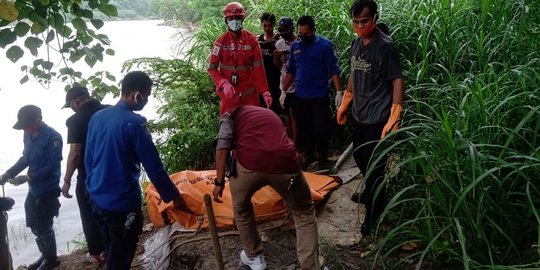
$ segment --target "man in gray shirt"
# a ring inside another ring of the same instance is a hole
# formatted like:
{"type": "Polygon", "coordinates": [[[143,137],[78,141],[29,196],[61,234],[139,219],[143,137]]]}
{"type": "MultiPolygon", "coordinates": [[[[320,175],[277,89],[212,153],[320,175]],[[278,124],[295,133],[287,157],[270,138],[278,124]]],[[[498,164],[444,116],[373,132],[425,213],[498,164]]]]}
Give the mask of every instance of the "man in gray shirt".
{"type": "Polygon", "coordinates": [[[385,207],[384,187],[379,192],[377,189],[384,179],[384,171],[385,159],[381,159],[370,174],[366,175],[367,169],[378,141],[382,139],[391,131],[397,130],[401,114],[404,91],[403,77],[398,53],[391,39],[377,28],[376,24],[378,16],[376,3],[372,0],[356,0],[351,6],[352,23],[355,31],[359,37],[354,40],[351,46],[351,57],[350,61],[351,71],[346,92],[337,114],[337,120],[340,125],[345,124],[348,105],[352,99],[353,105],[352,112],[356,123],[356,127],[353,135],[354,159],[364,176],[365,188],[363,192],[353,194],[351,200],[366,205],[366,216],[360,232],[364,235],[368,235],[372,223],[376,222],[385,207]]]}

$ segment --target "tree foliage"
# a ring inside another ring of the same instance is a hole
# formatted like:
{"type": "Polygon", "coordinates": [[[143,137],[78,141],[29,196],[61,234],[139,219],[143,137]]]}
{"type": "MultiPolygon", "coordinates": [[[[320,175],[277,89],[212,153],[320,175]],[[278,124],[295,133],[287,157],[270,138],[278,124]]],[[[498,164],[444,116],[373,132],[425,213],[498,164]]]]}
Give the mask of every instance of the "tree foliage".
{"type": "Polygon", "coordinates": [[[151,10],[152,14],[156,15],[166,20],[177,20],[192,23],[198,23],[207,18],[220,17],[223,11],[223,7],[230,1],[226,0],[151,0],[151,10]]]}
{"type": "Polygon", "coordinates": [[[24,83],[32,78],[43,84],[47,84],[52,80],[59,80],[68,84],[79,82],[84,85],[88,85],[95,89],[95,94],[100,97],[109,92],[118,94],[118,88],[112,84],[117,79],[107,71],[97,71],[91,75],[84,78],[82,73],[76,69],[74,64],[82,60],[90,67],[94,67],[97,62],[101,62],[106,55],[114,55],[114,51],[109,47],[110,41],[106,35],[98,32],[104,25],[104,21],[97,16],[112,18],[119,16],[117,7],[107,0],[0,0],[0,48],[5,51],[5,55],[11,62],[18,63],[26,53],[32,56],[31,64],[26,63],[21,66],[22,76],[20,82],[24,83]]]}

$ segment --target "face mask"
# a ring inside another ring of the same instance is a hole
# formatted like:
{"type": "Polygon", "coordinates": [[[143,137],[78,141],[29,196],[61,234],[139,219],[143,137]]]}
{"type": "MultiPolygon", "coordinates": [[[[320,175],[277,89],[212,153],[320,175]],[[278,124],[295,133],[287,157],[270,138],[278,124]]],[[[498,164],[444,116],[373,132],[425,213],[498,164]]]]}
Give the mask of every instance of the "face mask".
{"type": "Polygon", "coordinates": [[[137,93],[136,96],[136,104],[133,105],[132,108],[135,111],[139,111],[143,109],[148,102],[148,99],[146,99],[141,95],[143,94],[137,93]]]}
{"type": "Polygon", "coordinates": [[[300,38],[301,41],[306,44],[312,44],[315,40],[315,35],[301,35],[300,38]]]}
{"type": "Polygon", "coordinates": [[[370,24],[362,28],[357,28],[355,27],[354,29],[358,36],[365,38],[370,37],[374,31],[376,27],[376,26],[375,22],[371,22],[370,24]]]}
{"type": "Polygon", "coordinates": [[[291,32],[286,32],[288,33],[284,33],[280,35],[284,38],[282,39],[289,40],[293,38],[293,33],[291,32]]]}
{"type": "Polygon", "coordinates": [[[231,20],[227,22],[227,24],[230,30],[234,32],[239,31],[242,27],[242,20],[231,20]]]}

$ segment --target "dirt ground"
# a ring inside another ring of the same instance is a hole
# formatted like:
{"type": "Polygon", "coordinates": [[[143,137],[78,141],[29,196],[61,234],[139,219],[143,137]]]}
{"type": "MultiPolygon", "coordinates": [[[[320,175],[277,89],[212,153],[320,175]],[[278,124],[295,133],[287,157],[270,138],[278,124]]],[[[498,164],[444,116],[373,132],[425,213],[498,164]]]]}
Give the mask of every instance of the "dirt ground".
{"type": "MultiPolygon", "coordinates": [[[[358,189],[362,178],[358,177],[332,191],[326,199],[316,206],[319,231],[319,261],[329,269],[385,269],[385,263],[377,255],[369,254],[377,239],[370,237],[362,237],[359,230],[364,213],[364,207],[350,201],[350,195],[358,189]]],[[[269,269],[281,269],[294,270],[300,267],[296,257],[296,239],[294,225],[291,218],[267,222],[257,225],[263,242],[265,258],[269,269]]],[[[206,229],[194,235],[192,233],[176,234],[174,245],[179,245],[170,253],[169,269],[187,270],[192,269],[218,269],[210,234],[206,229]]],[[[250,269],[241,265],[239,258],[242,247],[240,239],[236,231],[232,230],[220,230],[220,242],[222,255],[225,269],[250,269]]],[[[59,270],[105,269],[104,265],[100,266],[94,265],[90,266],[83,263],[84,252],[79,250],[67,255],[60,257],[61,263],[59,270]]],[[[136,270],[143,269],[142,264],[145,241],[155,235],[156,231],[150,229],[141,235],[137,253],[132,266],[136,270]]],[[[23,270],[27,267],[21,266],[17,270],[23,270]]],[[[147,219],[144,223],[151,223],[147,219]]],[[[166,269],[163,267],[156,267],[160,269],[166,269]]]]}
{"type": "MultiPolygon", "coordinates": [[[[260,233],[263,240],[265,249],[264,254],[269,269],[299,269],[300,266],[296,257],[296,238],[293,222],[289,220],[281,226],[282,221],[268,222],[259,226],[260,233]],[[279,228],[273,228],[280,224],[279,228]]],[[[170,261],[169,269],[187,270],[190,269],[218,269],[215,258],[209,231],[201,231],[195,236],[187,236],[176,241],[184,241],[193,238],[207,238],[182,245],[176,249],[170,261]]],[[[228,235],[220,237],[221,252],[222,252],[225,269],[244,269],[249,270],[249,268],[240,264],[239,254],[242,249],[242,245],[238,236],[235,231],[229,231],[228,235]]],[[[361,254],[367,247],[363,247],[359,244],[348,248],[333,250],[331,256],[338,257],[345,268],[340,269],[365,269],[367,262],[360,259],[361,254]]],[[[71,254],[60,257],[61,263],[59,269],[71,270],[90,269],[105,269],[105,267],[90,267],[85,265],[82,260],[84,256],[84,251],[76,251],[71,254]]],[[[143,248],[144,240],[152,236],[154,232],[152,231],[143,234],[139,243],[139,251],[134,261],[134,267],[131,269],[144,269],[137,264],[141,259],[143,248]]],[[[24,267],[19,267],[20,270],[27,269],[24,267]]],[[[325,248],[321,246],[321,253],[325,248]]],[[[321,261],[324,254],[321,254],[321,261]]]]}

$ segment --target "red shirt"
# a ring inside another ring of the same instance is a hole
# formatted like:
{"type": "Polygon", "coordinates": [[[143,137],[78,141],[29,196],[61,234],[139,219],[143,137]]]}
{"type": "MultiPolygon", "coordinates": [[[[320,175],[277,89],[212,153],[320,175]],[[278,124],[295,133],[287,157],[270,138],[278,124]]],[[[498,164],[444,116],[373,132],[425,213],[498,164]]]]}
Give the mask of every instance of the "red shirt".
{"type": "Polygon", "coordinates": [[[272,111],[268,109],[255,106],[250,106],[247,105],[238,107],[230,113],[225,114],[220,122],[220,131],[218,137],[217,149],[232,148],[235,159],[246,168],[253,171],[276,174],[289,173],[294,173],[301,170],[301,155],[298,153],[293,141],[289,139],[286,133],[285,128],[277,115],[272,111]]]}

